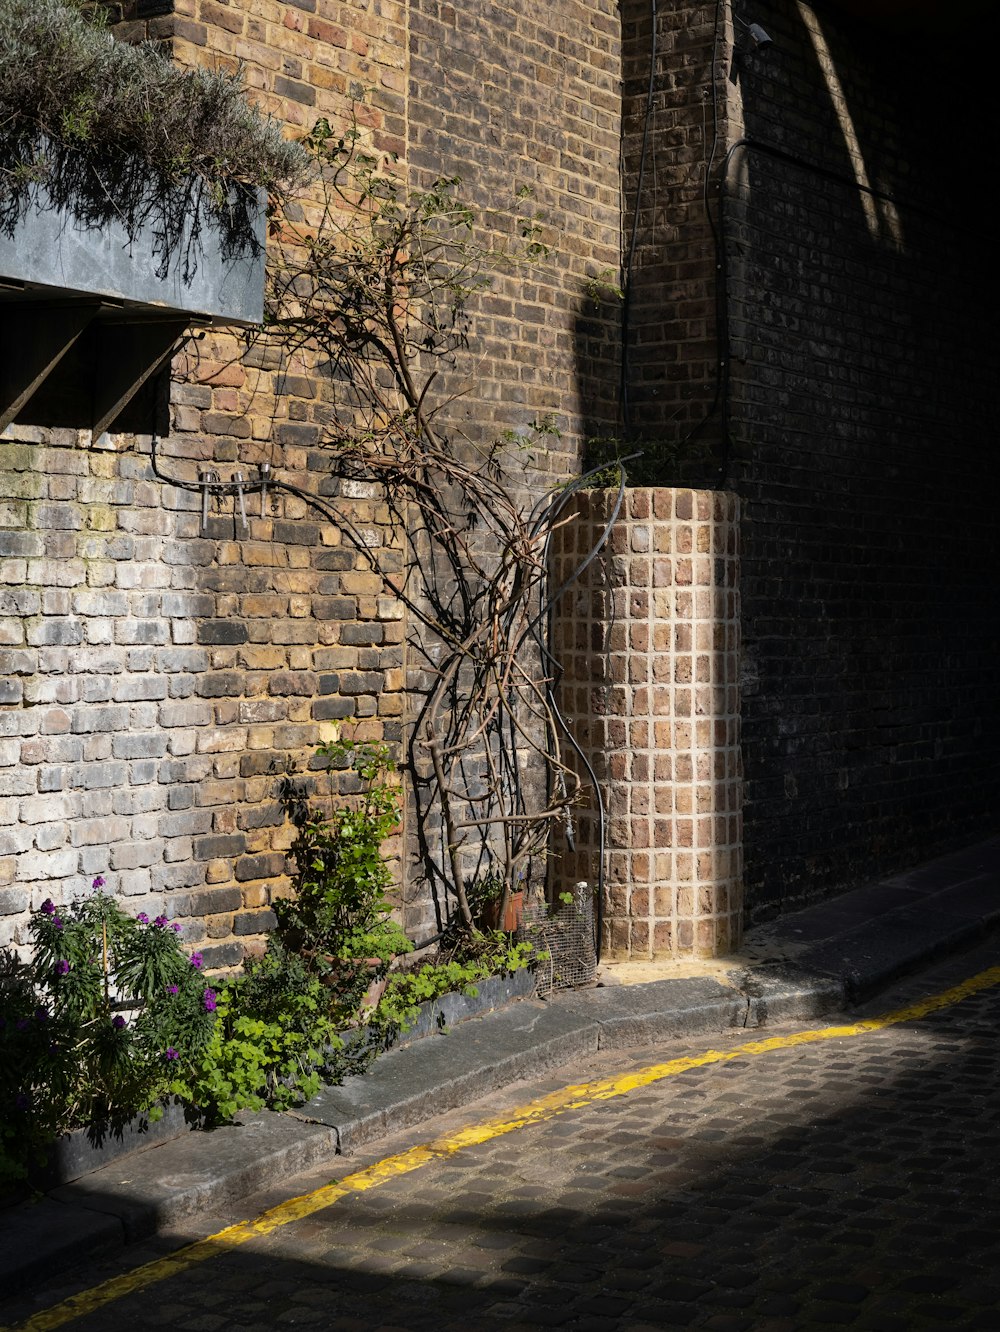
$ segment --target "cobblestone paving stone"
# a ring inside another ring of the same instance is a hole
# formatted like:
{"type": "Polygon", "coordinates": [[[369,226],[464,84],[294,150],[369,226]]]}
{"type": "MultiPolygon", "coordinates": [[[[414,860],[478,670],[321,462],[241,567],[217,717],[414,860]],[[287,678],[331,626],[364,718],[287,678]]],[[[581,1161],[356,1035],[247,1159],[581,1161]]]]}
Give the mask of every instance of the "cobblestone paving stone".
{"type": "MultiPolygon", "coordinates": [[[[561,1328],[592,1332],[705,1329],[715,1332],[797,1332],[801,1329],[850,1328],[860,1332],[1000,1328],[1000,1064],[996,1051],[1000,987],[923,1020],[858,1037],[781,1050],[701,1069],[485,1143],[355,1197],[69,1324],[80,1332],[167,1328],[196,1332],[260,1332],[293,1327],[355,1331],[561,1328]]],[[[403,1149],[566,1084],[746,1040],[742,1031],[697,1043],[603,1055],[383,1142],[374,1153],[301,1176],[239,1208],[241,1217],[403,1149]]],[[[1000,959],[979,954],[910,982],[868,1008],[875,1014],[950,984],[1000,959]]],[[[74,1283],[66,1282],[1,1311],[11,1323],[63,1296],[74,1283]]],[[[88,1284],[152,1256],[175,1235],[88,1272],[88,1284]]]]}

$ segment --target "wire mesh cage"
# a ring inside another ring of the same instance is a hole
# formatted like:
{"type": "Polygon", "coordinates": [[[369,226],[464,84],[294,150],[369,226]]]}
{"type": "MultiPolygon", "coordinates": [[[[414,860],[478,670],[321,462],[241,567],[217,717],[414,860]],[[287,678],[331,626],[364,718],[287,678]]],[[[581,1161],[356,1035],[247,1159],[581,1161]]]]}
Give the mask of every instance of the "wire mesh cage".
{"type": "Polygon", "coordinates": [[[593,892],[587,882],[576,884],[570,902],[559,902],[552,908],[542,901],[525,906],[518,934],[519,940],[531,943],[538,954],[549,954],[536,967],[536,992],[542,997],[558,989],[579,987],[593,984],[596,978],[597,962],[595,940],[593,892]]]}

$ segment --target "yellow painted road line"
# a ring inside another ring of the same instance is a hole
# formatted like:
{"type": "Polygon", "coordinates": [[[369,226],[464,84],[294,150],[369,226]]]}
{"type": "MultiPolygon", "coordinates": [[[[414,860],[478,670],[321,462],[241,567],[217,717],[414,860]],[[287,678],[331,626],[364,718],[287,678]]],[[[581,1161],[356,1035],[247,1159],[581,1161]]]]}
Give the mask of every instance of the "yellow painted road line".
{"type": "MultiPolygon", "coordinates": [[[[712,1050],[651,1065],[629,1073],[564,1087],[501,1116],[442,1137],[387,1158],[304,1195],[276,1205],[252,1221],[244,1221],[71,1297],[18,1325],[19,1332],[48,1332],[139,1290],[179,1274],[205,1260],[234,1250],[243,1244],[331,1206],[346,1196],[370,1190],[468,1148],[598,1101],[606,1101],[696,1068],[804,1045],[859,1036],[923,1018],[1000,983],[1000,966],[988,969],[947,990],[877,1018],[750,1041],[724,1051],[712,1050]]],[[[14,1328],[0,1328],[0,1332],[14,1332],[14,1328]]]]}

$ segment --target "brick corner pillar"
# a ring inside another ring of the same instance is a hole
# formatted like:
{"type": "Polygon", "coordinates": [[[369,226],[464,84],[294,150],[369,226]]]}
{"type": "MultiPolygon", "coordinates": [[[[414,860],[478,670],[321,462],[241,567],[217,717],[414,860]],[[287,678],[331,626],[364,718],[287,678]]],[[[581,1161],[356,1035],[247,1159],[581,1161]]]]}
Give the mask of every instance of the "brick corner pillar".
{"type": "MultiPolygon", "coordinates": [[[[565,718],[597,778],[606,810],[602,954],[607,958],[638,960],[726,954],[740,942],[742,910],[742,788],[739,699],[739,500],[728,493],[669,488],[629,489],[603,552],[565,592],[556,610],[552,645],[563,670],[559,697],[565,718]]],[[[572,521],[556,532],[552,572],[559,586],[594,546],[613,513],[618,491],[582,492],[572,521]]],[[[564,849],[555,859],[555,877],[560,891],[581,880],[597,884],[599,857],[599,822],[591,788],[576,813],[573,850],[564,849]]]]}

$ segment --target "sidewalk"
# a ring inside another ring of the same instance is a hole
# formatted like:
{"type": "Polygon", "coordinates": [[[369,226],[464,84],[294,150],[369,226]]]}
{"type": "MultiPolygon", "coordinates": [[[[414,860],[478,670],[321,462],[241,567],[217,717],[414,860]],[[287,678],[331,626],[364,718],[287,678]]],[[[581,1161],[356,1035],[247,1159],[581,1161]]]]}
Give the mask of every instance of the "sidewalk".
{"type": "Polygon", "coordinates": [[[208,1213],[336,1155],[354,1152],[390,1132],[413,1126],[521,1079],[533,1078],[602,1048],[661,1047],[672,1039],[792,1020],[807,1021],[868,998],[902,975],[981,940],[1000,926],[1000,837],[750,931],[738,956],[699,964],[612,964],[601,968],[601,984],[595,989],[559,993],[547,1002],[525,999],[454,1027],[445,1038],[435,1036],[389,1051],[364,1075],[323,1090],[296,1113],[254,1115],[211,1133],[189,1133],[132,1154],[30,1202],[0,1211],[0,1290],[10,1293],[197,1213],[208,1213]]]}

